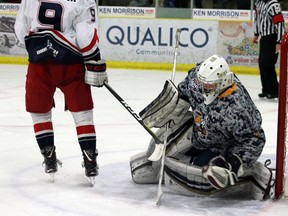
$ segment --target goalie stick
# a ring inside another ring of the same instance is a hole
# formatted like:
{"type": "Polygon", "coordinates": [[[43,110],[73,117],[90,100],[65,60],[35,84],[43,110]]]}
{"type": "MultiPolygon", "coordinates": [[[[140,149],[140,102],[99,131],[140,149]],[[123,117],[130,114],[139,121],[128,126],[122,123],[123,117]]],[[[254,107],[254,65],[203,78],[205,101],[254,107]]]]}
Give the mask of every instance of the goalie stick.
{"type": "MultiPolygon", "coordinates": [[[[176,43],[174,53],[173,67],[172,72],[171,81],[173,82],[175,77],[176,67],[178,51],[180,35],[181,31],[181,29],[177,29],[176,34],[176,43]]],[[[155,148],[152,154],[148,159],[151,161],[158,161],[162,156],[164,145],[162,142],[155,145],[155,148]]]]}
{"type": "MultiPolygon", "coordinates": [[[[148,159],[152,161],[156,161],[160,159],[161,157],[161,163],[159,177],[158,187],[156,205],[159,206],[163,192],[162,188],[162,184],[164,172],[164,167],[166,148],[168,135],[169,125],[169,121],[165,126],[165,135],[164,144],[155,144],[155,148],[153,153],[152,154],[148,159]]],[[[177,60],[179,43],[180,37],[181,29],[177,29],[176,34],[176,43],[174,52],[173,67],[172,71],[171,80],[173,82],[175,77],[177,60]]]]}
{"type": "Polygon", "coordinates": [[[156,143],[162,143],[162,142],[152,130],[143,122],[142,118],[135,113],[132,109],[121,97],[108,83],[104,83],[104,85],[112,94],[125,108],[143,127],[154,139],[156,143]]]}

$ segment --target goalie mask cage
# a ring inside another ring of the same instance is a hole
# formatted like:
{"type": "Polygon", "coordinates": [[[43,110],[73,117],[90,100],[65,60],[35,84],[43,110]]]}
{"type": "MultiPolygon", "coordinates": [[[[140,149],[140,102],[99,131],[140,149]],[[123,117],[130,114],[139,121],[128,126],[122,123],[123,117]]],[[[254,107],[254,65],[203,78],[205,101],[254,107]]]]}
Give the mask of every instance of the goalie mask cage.
{"type": "Polygon", "coordinates": [[[287,96],[288,86],[287,74],[288,70],[287,66],[288,40],[288,32],[283,37],[281,45],[280,64],[279,90],[278,111],[278,119],[277,138],[276,161],[275,189],[275,198],[277,199],[281,197],[288,196],[288,179],[286,170],[285,165],[286,152],[287,142],[287,129],[288,131],[287,122],[287,106],[288,100],[287,96]]]}

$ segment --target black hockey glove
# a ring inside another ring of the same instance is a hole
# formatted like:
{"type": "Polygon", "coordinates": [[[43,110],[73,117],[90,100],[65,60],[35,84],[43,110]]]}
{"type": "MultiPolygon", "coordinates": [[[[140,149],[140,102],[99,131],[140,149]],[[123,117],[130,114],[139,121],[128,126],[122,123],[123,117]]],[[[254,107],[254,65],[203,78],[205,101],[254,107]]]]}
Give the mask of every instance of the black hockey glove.
{"type": "Polygon", "coordinates": [[[243,165],[242,161],[237,155],[233,154],[234,155],[229,156],[226,161],[222,156],[213,157],[215,158],[211,159],[208,165],[203,167],[202,171],[203,177],[207,179],[212,186],[217,189],[222,189],[230,185],[234,185],[238,180],[238,176],[239,177],[243,175],[243,165]]]}
{"type": "Polygon", "coordinates": [[[108,83],[108,76],[106,70],[106,61],[102,59],[102,60],[97,61],[93,60],[87,61],[85,63],[86,68],[85,77],[85,83],[90,85],[98,87],[102,87],[104,84],[104,82],[108,83]]]}

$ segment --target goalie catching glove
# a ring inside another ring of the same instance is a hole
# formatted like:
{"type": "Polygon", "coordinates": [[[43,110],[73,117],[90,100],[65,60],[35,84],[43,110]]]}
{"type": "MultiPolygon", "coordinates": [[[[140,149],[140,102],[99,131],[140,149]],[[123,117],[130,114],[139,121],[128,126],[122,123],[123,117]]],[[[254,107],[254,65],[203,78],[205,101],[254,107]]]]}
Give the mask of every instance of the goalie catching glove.
{"type": "Polygon", "coordinates": [[[87,61],[85,63],[86,68],[85,77],[85,82],[86,84],[98,87],[102,87],[106,81],[107,84],[108,82],[108,76],[106,70],[106,61],[104,59],[97,61],[93,60],[87,61]]]}
{"type": "Polygon", "coordinates": [[[242,160],[236,155],[234,154],[230,156],[226,160],[221,156],[214,157],[214,158],[210,160],[209,164],[207,166],[203,167],[202,171],[203,177],[207,179],[212,186],[217,189],[222,189],[230,185],[234,185],[238,180],[238,177],[242,176],[244,173],[242,160]]]}

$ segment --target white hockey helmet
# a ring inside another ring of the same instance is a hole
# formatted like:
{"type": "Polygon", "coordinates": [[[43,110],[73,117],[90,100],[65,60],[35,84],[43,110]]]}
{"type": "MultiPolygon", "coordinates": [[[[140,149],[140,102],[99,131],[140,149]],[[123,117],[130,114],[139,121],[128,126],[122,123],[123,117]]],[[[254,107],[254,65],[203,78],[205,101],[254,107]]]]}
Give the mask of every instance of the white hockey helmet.
{"type": "Polygon", "coordinates": [[[222,56],[215,54],[206,59],[200,66],[197,76],[200,90],[205,99],[205,104],[209,104],[221,93],[228,87],[232,85],[233,83],[233,72],[231,72],[228,64],[224,58],[222,56]]]}

